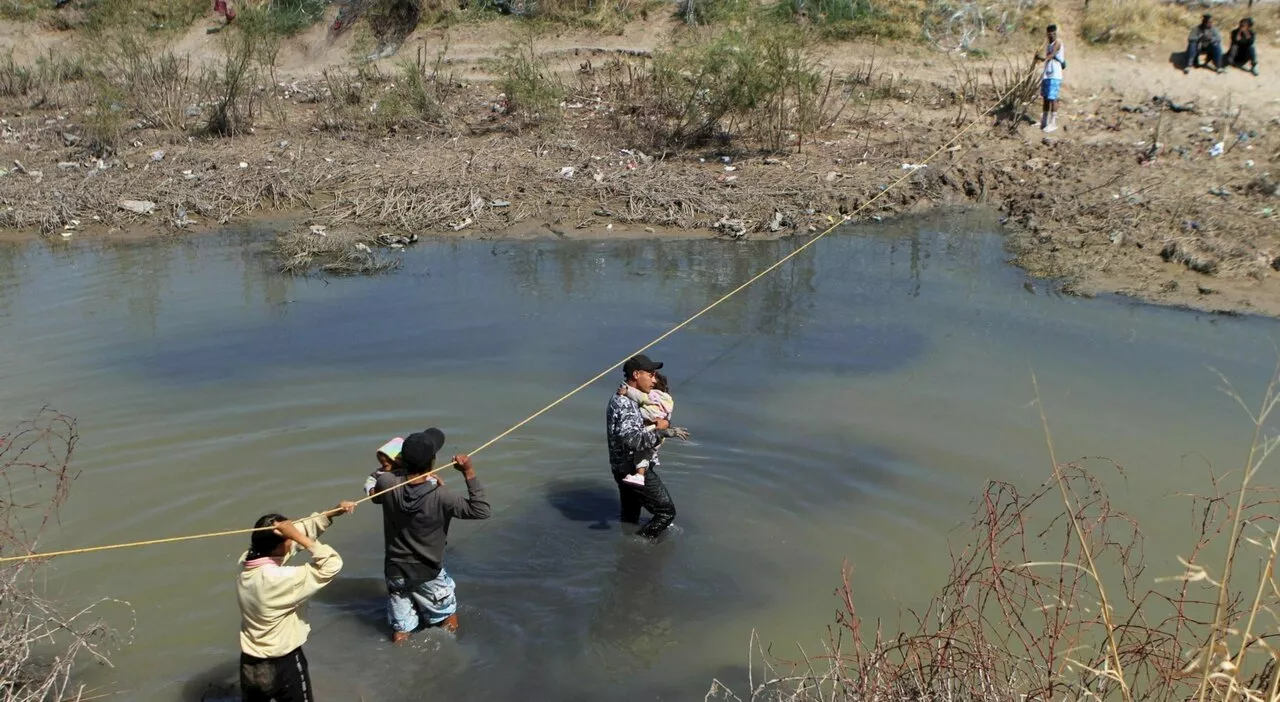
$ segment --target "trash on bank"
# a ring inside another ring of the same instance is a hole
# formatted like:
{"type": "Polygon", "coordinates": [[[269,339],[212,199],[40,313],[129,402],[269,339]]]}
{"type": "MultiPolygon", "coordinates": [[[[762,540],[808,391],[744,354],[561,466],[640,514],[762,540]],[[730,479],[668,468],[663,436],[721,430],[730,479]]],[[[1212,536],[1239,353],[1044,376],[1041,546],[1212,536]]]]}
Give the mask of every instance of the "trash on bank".
{"type": "Polygon", "coordinates": [[[156,207],[156,203],[150,201],[140,200],[127,200],[122,200],[117,203],[120,209],[138,214],[149,215],[156,207]]]}

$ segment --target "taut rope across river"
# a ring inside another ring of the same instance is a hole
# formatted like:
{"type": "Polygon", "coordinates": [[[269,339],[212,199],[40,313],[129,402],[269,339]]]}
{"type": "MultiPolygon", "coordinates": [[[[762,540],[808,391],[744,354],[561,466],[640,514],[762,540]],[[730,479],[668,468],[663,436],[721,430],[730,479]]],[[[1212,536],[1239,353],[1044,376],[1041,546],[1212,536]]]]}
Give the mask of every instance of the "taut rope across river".
{"type": "MultiPolygon", "coordinates": [[[[857,208],[791,252],[660,335],[548,404],[471,451],[469,455],[477,454],[510,435],[622,366],[628,358],[647,351],[681,330],[807,250],[843,224],[850,221],[885,195],[910,178],[919,169],[913,167],[857,208]]],[[[4,557],[0,558],[0,563],[14,562],[207,539],[225,536],[248,534],[257,531],[273,530],[273,525],[259,528],[243,528],[46,552],[4,557]]],[[[985,118],[992,114],[1019,87],[1016,82],[1013,88],[1000,96],[993,104],[963,127],[921,162],[926,166],[985,118]]],[[[403,482],[380,492],[375,492],[354,502],[358,503],[367,502],[378,496],[404,487],[409,482],[403,482]]],[[[430,476],[456,465],[452,462],[433,469],[423,476],[430,476]]]]}

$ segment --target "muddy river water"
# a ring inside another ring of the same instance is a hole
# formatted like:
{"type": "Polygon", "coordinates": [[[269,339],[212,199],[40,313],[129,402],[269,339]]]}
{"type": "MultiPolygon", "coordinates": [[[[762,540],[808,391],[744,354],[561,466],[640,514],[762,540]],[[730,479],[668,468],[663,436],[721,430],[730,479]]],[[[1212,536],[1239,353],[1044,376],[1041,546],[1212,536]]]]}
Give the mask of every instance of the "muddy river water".
{"type": "MultiPolygon", "coordinates": [[[[1049,471],[1030,376],[1036,374],[1061,456],[1111,456],[1128,470],[1113,499],[1162,534],[1185,529],[1187,510],[1170,493],[1205,487],[1204,460],[1233,469],[1247,450],[1249,419],[1218,388],[1216,368],[1256,399],[1276,360],[1274,322],[1063,296],[1009,267],[991,222],[978,215],[951,215],[838,233],[651,352],[668,364],[679,419],[695,442],[664,449],[665,477],[679,510],[676,533],[658,546],[643,545],[619,528],[603,443],[604,408],[616,380],[594,385],[474,459],[496,511],[489,523],[455,523],[448,565],[459,585],[463,629],[456,640],[429,633],[403,649],[389,646],[383,615],[380,516],[371,504],[335,524],[325,539],[345,557],[345,571],[310,605],[308,654],[320,700],[700,700],[714,677],[740,684],[752,631],[782,654],[819,646],[834,615],[841,562],[851,561],[863,614],[887,619],[923,601],[947,571],[947,538],[990,478],[1036,486],[1049,471]]],[[[417,244],[390,275],[362,279],[282,278],[261,253],[262,233],[232,232],[182,240],[110,245],[0,245],[0,419],[8,427],[47,404],[79,419],[78,480],[43,548],[54,549],[248,526],[264,511],[299,515],[358,495],[378,444],[433,424],[447,431],[449,454],[473,448],[618,359],[798,245],[797,241],[442,241],[417,244]]],[[[237,615],[232,583],[243,537],[58,559],[49,567],[49,591],[75,604],[107,596],[131,602],[136,623],[110,669],[92,666],[81,672],[88,686],[138,700],[234,699],[237,615]]],[[[1153,549],[1154,570],[1176,571],[1172,550],[1153,549]]],[[[129,629],[128,615],[104,608],[115,625],[129,629]]]]}

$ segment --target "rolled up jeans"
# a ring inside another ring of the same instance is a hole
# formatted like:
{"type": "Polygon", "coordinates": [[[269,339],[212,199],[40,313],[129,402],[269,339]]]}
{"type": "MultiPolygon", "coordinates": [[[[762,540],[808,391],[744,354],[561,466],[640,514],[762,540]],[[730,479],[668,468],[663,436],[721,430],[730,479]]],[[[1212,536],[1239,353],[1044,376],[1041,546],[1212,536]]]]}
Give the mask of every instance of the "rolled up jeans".
{"type": "Polygon", "coordinates": [[[415,583],[402,575],[388,576],[386,582],[388,593],[388,621],[395,632],[411,632],[417,630],[424,619],[429,626],[438,625],[457,612],[456,584],[445,570],[441,570],[434,579],[415,583]]]}
{"type": "Polygon", "coordinates": [[[1222,67],[1222,49],[1220,44],[1206,41],[1190,40],[1188,44],[1186,65],[1189,67],[1197,65],[1202,51],[1208,51],[1213,61],[1213,65],[1216,69],[1222,67]]]}

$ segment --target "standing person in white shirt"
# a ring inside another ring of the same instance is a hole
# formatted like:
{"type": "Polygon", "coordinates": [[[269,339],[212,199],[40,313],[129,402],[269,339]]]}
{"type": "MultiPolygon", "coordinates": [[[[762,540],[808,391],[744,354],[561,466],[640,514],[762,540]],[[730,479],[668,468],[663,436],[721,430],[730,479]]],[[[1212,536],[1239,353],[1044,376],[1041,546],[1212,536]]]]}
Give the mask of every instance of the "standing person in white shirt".
{"type": "Polygon", "coordinates": [[[1041,127],[1044,132],[1057,131],[1057,108],[1065,64],[1065,54],[1063,45],[1057,34],[1057,25],[1048,25],[1047,30],[1047,44],[1043,55],[1037,55],[1035,61],[1045,61],[1041,82],[1041,94],[1043,101],[1041,127]]]}

